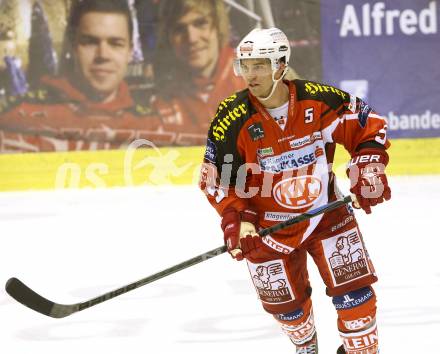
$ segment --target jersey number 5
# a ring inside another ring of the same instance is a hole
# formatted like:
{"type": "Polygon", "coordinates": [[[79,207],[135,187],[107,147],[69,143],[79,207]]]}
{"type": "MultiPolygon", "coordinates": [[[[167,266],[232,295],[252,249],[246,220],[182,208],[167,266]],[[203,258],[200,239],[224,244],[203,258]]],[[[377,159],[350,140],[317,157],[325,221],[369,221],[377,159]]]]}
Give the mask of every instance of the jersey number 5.
{"type": "Polygon", "coordinates": [[[312,108],[308,108],[304,110],[304,122],[307,123],[311,123],[313,121],[314,113],[314,109],[312,108]]]}

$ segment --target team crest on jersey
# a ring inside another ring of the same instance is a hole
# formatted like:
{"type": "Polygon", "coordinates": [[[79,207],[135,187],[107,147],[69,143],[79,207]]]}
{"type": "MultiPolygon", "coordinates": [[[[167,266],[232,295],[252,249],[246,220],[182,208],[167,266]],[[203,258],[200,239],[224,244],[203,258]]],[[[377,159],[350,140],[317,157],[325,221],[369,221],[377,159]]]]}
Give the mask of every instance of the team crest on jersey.
{"type": "Polygon", "coordinates": [[[257,293],[261,301],[268,304],[279,304],[291,301],[295,299],[294,294],[288,280],[283,261],[278,260],[255,264],[248,261],[249,270],[257,293]]]}
{"type": "Polygon", "coordinates": [[[275,185],[273,189],[273,195],[276,202],[280,205],[286,208],[295,210],[296,209],[301,209],[309,207],[320,197],[323,189],[321,180],[315,176],[309,175],[304,175],[306,176],[293,177],[282,180],[275,185]]]}
{"type": "Polygon", "coordinates": [[[253,124],[248,127],[248,131],[253,141],[256,141],[260,139],[264,138],[265,135],[264,132],[261,121],[253,124]]]}
{"type": "Polygon", "coordinates": [[[323,246],[327,262],[332,275],[334,286],[339,286],[368,275],[372,273],[369,266],[368,256],[362,242],[357,228],[352,229],[328,239],[322,241],[323,246]]]}

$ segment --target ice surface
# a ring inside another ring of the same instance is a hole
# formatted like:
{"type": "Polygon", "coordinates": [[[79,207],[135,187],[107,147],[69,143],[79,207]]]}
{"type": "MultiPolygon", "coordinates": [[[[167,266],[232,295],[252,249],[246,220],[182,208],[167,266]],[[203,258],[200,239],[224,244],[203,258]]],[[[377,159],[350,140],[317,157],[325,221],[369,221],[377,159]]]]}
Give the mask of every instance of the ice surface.
{"type": "MultiPolygon", "coordinates": [[[[9,277],[16,276],[42,295],[56,302],[73,303],[83,301],[151,274],[221,245],[222,241],[218,217],[195,187],[139,187],[125,189],[6,193],[0,194],[0,283],[4,284],[9,277]]],[[[11,299],[2,288],[0,295],[0,353],[6,354],[153,353],[293,353],[294,349],[271,316],[263,311],[257,298],[244,262],[235,262],[225,254],[63,319],[53,319],[34,312],[11,299]]],[[[375,208],[370,216],[357,212],[359,224],[380,279],[375,288],[378,295],[378,316],[381,350],[383,354],[417,353],[439,353],[437,334],[440,329],[440,233],[438,229],[440,190],[440,176],[391,178],[393,197],[391,201],[375,208]]],[[[310,262],[311,281],[314,288],[313,297],[321,354],[334,354],[339,344],[334,307],[327,296],[314,264],[310,262]]]]}

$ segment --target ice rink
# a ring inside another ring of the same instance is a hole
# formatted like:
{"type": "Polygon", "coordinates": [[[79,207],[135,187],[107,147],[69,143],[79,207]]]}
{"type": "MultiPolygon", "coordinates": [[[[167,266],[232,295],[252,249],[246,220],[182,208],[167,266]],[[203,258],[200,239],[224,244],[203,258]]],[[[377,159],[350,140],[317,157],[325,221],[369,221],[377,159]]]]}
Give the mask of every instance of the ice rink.
{"type": "MultiPolygon", "coordinates": [[[[74,303],[87,300],[222,245],[218,216],[195,187],[138,187],[103,190],[71,190],[48,192],[0,193],[0,281],[3,285],[9,277],[16,276],[45,297],[60,303],[74,303]]],[[[34,312],[11,299],[2,288],[0,295],[0,354],[57,354],[104,353],[108,354],[185,353],[294,353],[295,349],[272,318],[262,310],[244,262],[236,262],[224,254],[126,294],[63,319],[53,319],[34,312]]],[[[440,352],[437,339],[440,328],[440,234],[438,230],[440,190],[440,176],[390,178],[393,200],[375,208],[371,216],[357,211],[358,220],[380,279],[375,288],[378,295],[378,319],[382,354],[418,353],[435,354],[440,352]]],[[[314,264],[310,262],[313,297],[321,354],[334,354],[340,343],[336,328],[336,314],[330,299],[326,296],[314,264]]]]}

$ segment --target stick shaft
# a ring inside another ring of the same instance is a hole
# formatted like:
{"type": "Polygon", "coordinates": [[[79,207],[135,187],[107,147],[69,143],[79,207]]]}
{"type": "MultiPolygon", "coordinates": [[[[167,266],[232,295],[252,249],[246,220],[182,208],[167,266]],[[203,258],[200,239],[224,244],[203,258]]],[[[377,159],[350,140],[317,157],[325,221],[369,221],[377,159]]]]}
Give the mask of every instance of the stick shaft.
{"type": "MultiPolygon", "coordinates": [[[[68,316],[76,312],[81,311],[150,283],[209,259],[226,252],[227,250],[226,246],[221,246],[156,273],[144,278],[86,301],[75,304],[66,305],[55,303],[43,297],[28,287],[17,278],[12,278],[7,281],[6,286],[6,291],[16,300],[26,306],[38,312],[51,317],[60,318],[68,316]]],[[[354,200],[352,196],[347,196],[342,199],[334,201],[285,221],[259,231],[259,236],[265,236],[269,234],[286,228],[292,225],[335,209],[354,200]]]]}
{"type": "MultiPolygon", "coordinates": [[[[221,246],[192,258],[154,274],[108,293],[83,303],[83,309],[94,305],[140,287],[177,272],[226,252],[227,250],[226,246],[221,246]]],[[[352,196],[347,196],[342,199],[334,201],[305,213],[299,215],[293,218],[261,230],[258,232],[260,236],[265,236],[269,234],[286,228],[292,225],[335,209],[352,201],[352,196]]]]}
{"type": "Polygon", "coordinates": [[[226,252],[226,246],[222,246],[204,253],[180,263],[149,276],[129,284],[97,297],[79,304],[79,311],[83,310],[90,307],[110,299],[123,294],[147,284],[148,284],[172,274],[182,270],[226,252]]]}

